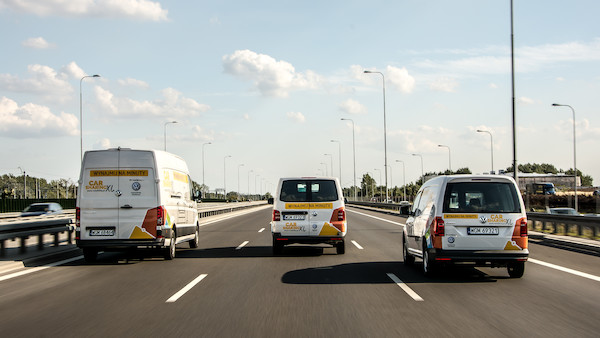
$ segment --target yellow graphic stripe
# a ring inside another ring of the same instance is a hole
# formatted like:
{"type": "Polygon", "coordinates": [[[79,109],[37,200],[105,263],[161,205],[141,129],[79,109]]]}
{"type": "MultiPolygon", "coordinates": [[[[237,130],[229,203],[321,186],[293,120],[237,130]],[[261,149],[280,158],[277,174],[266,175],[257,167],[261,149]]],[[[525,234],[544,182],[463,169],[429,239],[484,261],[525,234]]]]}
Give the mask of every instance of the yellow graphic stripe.
{"type": "Polygon", "coordinates": [[[91,170],[90,173],[90,177],[94,177],[115,176],[148,176],[148,170],[91,170]]]}
{"type": "Polygon", "coordinates": [[[477,219],[479,215],[475,214],[444,214],[444,218],[447,219],[477,219]]]}
{"type": "Polygon", "coordinates": [[[286,209],[332,209],[333,207],[333,203],[286,203],[285,206],[286,209]]]}

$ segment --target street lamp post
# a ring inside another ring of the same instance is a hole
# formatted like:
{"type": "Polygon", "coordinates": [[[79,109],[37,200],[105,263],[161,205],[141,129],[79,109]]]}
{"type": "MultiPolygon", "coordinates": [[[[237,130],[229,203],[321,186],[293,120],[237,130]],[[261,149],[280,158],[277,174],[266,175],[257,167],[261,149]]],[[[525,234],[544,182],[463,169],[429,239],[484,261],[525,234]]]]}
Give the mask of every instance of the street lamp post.
{"type": "MultiPolygon", "coordinates": [[[[338,143],[338,147],[339,157],[338,159],[339,163],[338,162],[339,170],[339,176],[340,184],[342,184],[342,175],[341,177],[342,170],[341,153],[341,142],[338,140],[331,140],[331,142],[335,142],[338,143]]],[[[332,170],[333,172],[333,169],[332,170]]]]}
{"type": "Polygon", "coordinates": [[[257,188],[257,179],[261,176],[258,174],[256,175],[255,176],[255,193],[257,193],[260,191],[257,188]]]}
{"type": "Polygon", "coordinates": [[[385,179],[386,199],[387,201],[388,195],[387,174],[387,166],[388,168],[387,159],[387,137],[386,118],[386,114],[385,93],[385,78],[383,73],[375,71],[371,71],[365,70],[364,73],[377,73],[381,75],[382,76],[383,90],[383,98],[384,132],[384,162],[385,174],[386,178],[385,179]]]}
{"type": "Polygon", "coordinates": [[[403,171],[403,196],[404,194],[403,200],[406,201],[406,191],[405,174],[405,165],[404,161],[400,160],[396,160],[396,162],[400,162],[402,163],[403,171]]]}
{"type": "Polygon", "coordinates": [[[425,183],[424,178],[425,178],[424,175],[424,171],[423,166],[424,168],[423,162],[423,158],[421,154],[412,154],[412,156],[416,156],[420,157],[421,161],[421,167],[422,177],[421,175],[422,179],[422,183],[425,183]]]}
{"type": "Polygon", "coordinates": [[[328,176],[327,164],[323,162],[319,163],[322,165],[324,165],[325,169],[325,176],[328,176]]]}
{"type": "Polygon", "coordinates": [[[248,198],[246,199],[249,199],[250,195],[250,175],[253,171],[254,170],[249,170],[248,173],[248,182],[247,180],[248,188],[248,198]]]}
{"type": "Polygon", "coordinates": [[[86,78],[90,77],[95,78],[100,77],[100,75],[96,74],[89,76],[83,76],[80,80],[80,160],[81,162],[83,157],[82,136],[82,81],[86,78]]]}
{"type": "Polygon", "coordinates": [[[240,189],[240,168],[245,165],[243,164],[239,164],[238,167],[238,190],[237,188],[238,199],[239,201],[240,189]]]}
{"type": "Polygon", "coordinates": [[[168,122],[165,122],[164,125],[164,151],[167,151],[166,140],[167,140],[166,133],[167,128],[166,128],[168,124],[174,124],[178,122],[176,121],[172,121],[168,122]]]}
{"type": "Polygon", "coordinates": [[[357,195],[356,174],[356,169],[355,144],[355,128],[353,119],[341,118],[341,120],[346,120],[351,122],[352,124],[352,130],[353,150],[353,171],[354,197],[355,201],[357,199],[357,195]]]}
{"type": "Polygon", "coordinates": [[[330,157],[331,171],[331,176],[335,175],[333,173],[333,155],[331,154],[325,154],[323,155],[328,156],[330,157]]]}
{"type": "Polygon", "coordinates": [[[207,142],[202,145],[202,175],[203,181],[202,179],[203,189],[206,187],[205,184],[205,168],[204,151],[204,146],[212,144],[211,142],[207,142]]]}
{"type": "MultiPolygon", "coordinates": [[[[376,168],[373,170],[375,170],[379,171],[380,179],[380,184],[383,183],[382,180],[382,176],[381,169],[376,168]]],[[[380,188],[380,195],[384,196],[383,195],[382,188],[380,188]]],[[[387,201],[387,197],[386,195],[386,199],[387,201]]]]}
{"type": "Polygon", "coordinates": [[[226,184],[226,159],[233,157],[230,155],[228,155],[224,157],[224,198],[227,199],[226,184]]]}
{"type": "Polygon", "coordinates": [[[563,104],[553,103],[552,106],[557,106],[555,107],[561,106],[568,107],[571,109],[573,117],[573,154],[574,180],[574,184],[575,204],[575,210],[578,211],[578,206],[577,183],[577,177],[576,154],[576,125],[575,112],[574,108],[569,105],[563,104]]]}
{"type": "MultiPolygon", "coordinates": [[[[494,174],[494,165],[493,146],[493,136],[491,132],[487,130],[477,130],[477,132],[484,133],[486,133],[490,135],[491,149],[491,174],[494,174]]],[[[516,167],[515,170],[517,170],[516,167]]]]}
{"type": "Polygon", "coordinates": [[[27,198],[26,191],[26,173],[25,171],[20,168],[22,167],[18,167],[21,172],[22,172],[24,179],[24,193],[23,198],[25,199],[27,198]]]}
{"type": "Polygon", "coordinates": [[[440,144],[440,145],[437,146],[440,147],[444,147],[448,149],[449,163],[449,171],[452,172],[451,165],[451,151],[449,146],[440,144]]]}

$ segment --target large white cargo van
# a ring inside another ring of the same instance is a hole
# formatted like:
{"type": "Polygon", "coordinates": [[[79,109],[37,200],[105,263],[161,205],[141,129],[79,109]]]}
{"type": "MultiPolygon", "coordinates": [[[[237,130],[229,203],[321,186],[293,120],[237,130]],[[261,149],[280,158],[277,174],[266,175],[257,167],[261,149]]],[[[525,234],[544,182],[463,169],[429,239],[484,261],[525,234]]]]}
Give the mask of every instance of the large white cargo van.
{"type": "Polygon", "coordinates": [[[194,200],[192,185],[186,162],[182,158],[166,152],[154,150],[135,150],[127,148],[116,148],[107,150],[87,151],[83,159],[79,181],[80,188],[76,203],[76,244],[83,250],[86,261],[94,261],[99,251],[116,250],[124,250],[136,248],[162,249],[165,259],[174,259],[176,243],[188,241],[191,248],[197,247],[199,238],[197,205],[194,200]]]}
{"type": "Polygon", "coordinates": [[[403,255],[405,264],[413,264],[416,257],[423,259],[423,272],[427,275],[435,274],[440,266],[452,264],[471,264],[477,266],[506,267],[509,275],[516,278],[523,276],[526,261],[529,256],[527,222],[525,208],[516,183],[511,177],[499,175],[452,175],[436,177],[426,182],[420,189],[415,198],[413,208],[406,222],[403,239],[403,255]]]}

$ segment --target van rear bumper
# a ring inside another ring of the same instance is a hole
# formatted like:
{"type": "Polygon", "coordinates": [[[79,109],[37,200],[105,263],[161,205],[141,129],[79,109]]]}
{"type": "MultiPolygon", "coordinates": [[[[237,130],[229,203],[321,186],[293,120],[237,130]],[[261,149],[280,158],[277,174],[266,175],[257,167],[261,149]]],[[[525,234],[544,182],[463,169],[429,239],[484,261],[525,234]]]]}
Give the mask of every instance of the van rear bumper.
{"type": "Polygon", "coordinates": [[[497,265],[503,265],[510,262],[521,261],[525,261],[528,259],[529,253],[528,249],[515,251],[503,250],[491,251],[487,250],[452,250],[428,249],[428,252],[431,258],[441,263],[447,263],[470,262],[480,266],[497,265]]]}
{"type": "Polygon", "coordinates": [[[273,240],[280,243],[284,245],[293,244],[327,244],[334,245],[344,241],[344,236],[282,236],[278,233],[273,233],[273,240]]]}
{"type": "Polygon", "coordinates": [[[123,249],[141,247],[165,247],[165,241],[164,237],[159,239],[147,240],[76,240],[76,245],[80,248],[119,249],[123,249]]]}

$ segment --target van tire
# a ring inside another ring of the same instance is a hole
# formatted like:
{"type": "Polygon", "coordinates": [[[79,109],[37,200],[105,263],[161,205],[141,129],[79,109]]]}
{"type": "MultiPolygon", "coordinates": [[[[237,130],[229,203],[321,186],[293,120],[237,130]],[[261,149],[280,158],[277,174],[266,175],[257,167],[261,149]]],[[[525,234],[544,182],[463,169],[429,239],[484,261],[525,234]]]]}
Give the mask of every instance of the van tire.
{"type": "Polygon", "coordinates": [[[336,247],[336,253],[339,254],[345,254],[345,241],[343,240],[338,243],[337,243],[335,247],[336,247]]]}
{"type": "Polygon", "coordinates": [[[199,244],[199,227],[197,224],[195,230],[194,239],[191,241],[189,241],[189,247],[192,248],[198,248],[199,244]]]}
{"type": "Polygon", "coordinates": [[[273,240],[272,248],[273,250],[273,254],[276,255],[281,255],[283,251],[283,244],[278,242],[274,239],[273,240]]]}
{"type": "Polygon", "coordinates": [[[507,269],[508,273],[511,278],[521,278],[524,274],[525,266],[525,262],[509,262],[507,265],[507,269]]]}
{"type": "Polygon", "coordinates": [[[84,260],[89,263],[95,262],[97,259],[98,254],[98,250],[94,248],[83,248],[83,250],[84,260]]]}
{"type": "Polygon", "coordinates": [[[423,240],[423,272],[425,276],[429,277],[433,277],[438,274],[439,267],[437,263],[436,263],[434,259],[432,259],[426,247],[426,242],[424,238],[423,240]]]}
{"type": "Polygon", "coordinates": [[[411,255],[408,251],[408,247],[407,240],[405,236],[403,236],[403,261],[405,265],[410,266],[414,265],[415,259],[415,257],[411,255]]]}
{"type": "Polygon", "coordinates": [[[162,250],[164,250],[164,256],[165,260],[173,260],[175,257],[176,247],[175,240],[176,238],[174,232],[175,232],[173,228],[173,231],[171,232],[170,245],[162,250]]]}

